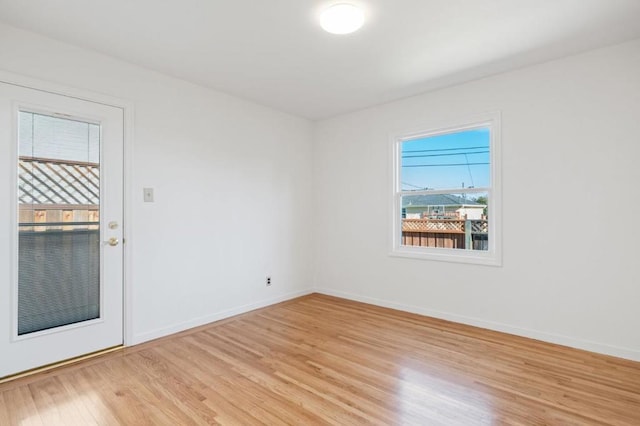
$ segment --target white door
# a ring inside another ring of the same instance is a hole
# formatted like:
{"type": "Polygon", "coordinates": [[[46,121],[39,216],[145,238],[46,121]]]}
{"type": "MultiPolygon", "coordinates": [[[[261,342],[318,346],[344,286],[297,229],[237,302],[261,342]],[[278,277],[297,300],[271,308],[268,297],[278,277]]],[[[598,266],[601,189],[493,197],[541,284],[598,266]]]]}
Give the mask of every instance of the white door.
{"type": "Polygon", "coordinates": [[[0,378],[31,369],[119,345],[123,343],[123,109],[10,84],[0,83],[0,223],[0,378]]]}

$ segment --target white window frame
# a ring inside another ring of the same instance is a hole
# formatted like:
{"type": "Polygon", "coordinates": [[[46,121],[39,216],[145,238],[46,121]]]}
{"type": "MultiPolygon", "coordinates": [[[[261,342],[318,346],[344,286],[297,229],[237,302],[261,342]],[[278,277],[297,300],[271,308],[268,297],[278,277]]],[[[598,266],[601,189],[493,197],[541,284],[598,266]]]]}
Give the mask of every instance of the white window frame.
{"type": "Polygon", "coordinates": [[[501,215],[502,211],[501,194],[501,114],[497,112],[491,112],[464,120],[459,120],[435,126],[424,126],[421,130],[408,131],[391,135],[392,186],[391,219],[391,247],[390,256],[497,266],[502,266],[501,215]],[[478,188],[455,188],[434,190],[412,191],[403,191],[401,184],[402,143],[412,140],[475,129],[488,127],[490,131],[490,186],[478,188]],[[407,246],[402,246],[402,195],[458,194],[471,194],[480,192],[488,194],[488,207],[489,211],[488,224],[488,250],[483,251],[478,250],[407,246]]]}

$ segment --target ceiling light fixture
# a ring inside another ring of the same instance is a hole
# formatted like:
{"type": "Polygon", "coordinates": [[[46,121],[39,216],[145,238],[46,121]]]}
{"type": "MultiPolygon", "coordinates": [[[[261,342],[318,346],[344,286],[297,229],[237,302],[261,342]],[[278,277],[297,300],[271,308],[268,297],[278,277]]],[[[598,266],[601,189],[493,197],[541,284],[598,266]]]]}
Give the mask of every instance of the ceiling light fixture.
{"type": "Polygon", "coordinates": [[[351,4],[345,3],[340,3],[331,6],[322,12],[320,19],[321,27],[326,31],[333,34],[346,34],[351,33],[359,29],[364,24],[364,14],[361,9],[351,4]]]}

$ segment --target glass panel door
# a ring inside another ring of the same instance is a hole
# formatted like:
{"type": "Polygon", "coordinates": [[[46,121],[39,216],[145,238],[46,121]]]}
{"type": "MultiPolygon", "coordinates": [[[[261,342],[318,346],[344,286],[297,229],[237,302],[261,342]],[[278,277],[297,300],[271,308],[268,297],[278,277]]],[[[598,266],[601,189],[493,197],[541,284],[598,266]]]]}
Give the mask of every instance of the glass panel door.
{"type": "Polygon", "coordinates": [[[124,117],[123,108],[0,82],[0,176],[0,199],[7,208],[0,208],[0,378],[123,344],[123,189],[124,117]]]}
{"type": "Polygon", "coordinates": [[[100,125],[76,119],[57,117],[30,111],[19,111],[18,202],[19,209],[18,268],[18,336],[100,317],[100,125]]]}

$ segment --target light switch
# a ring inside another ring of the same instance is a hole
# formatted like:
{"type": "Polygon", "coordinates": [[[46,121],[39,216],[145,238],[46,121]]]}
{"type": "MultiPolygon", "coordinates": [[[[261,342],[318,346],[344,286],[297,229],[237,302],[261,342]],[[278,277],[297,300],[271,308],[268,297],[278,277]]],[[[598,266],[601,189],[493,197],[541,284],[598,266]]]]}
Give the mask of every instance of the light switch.
{"type": "Polygon", "coordinates": [[[152,188],[143,188],[144,200],[144,202],[154,202],[154,189],[152,188]]]}

